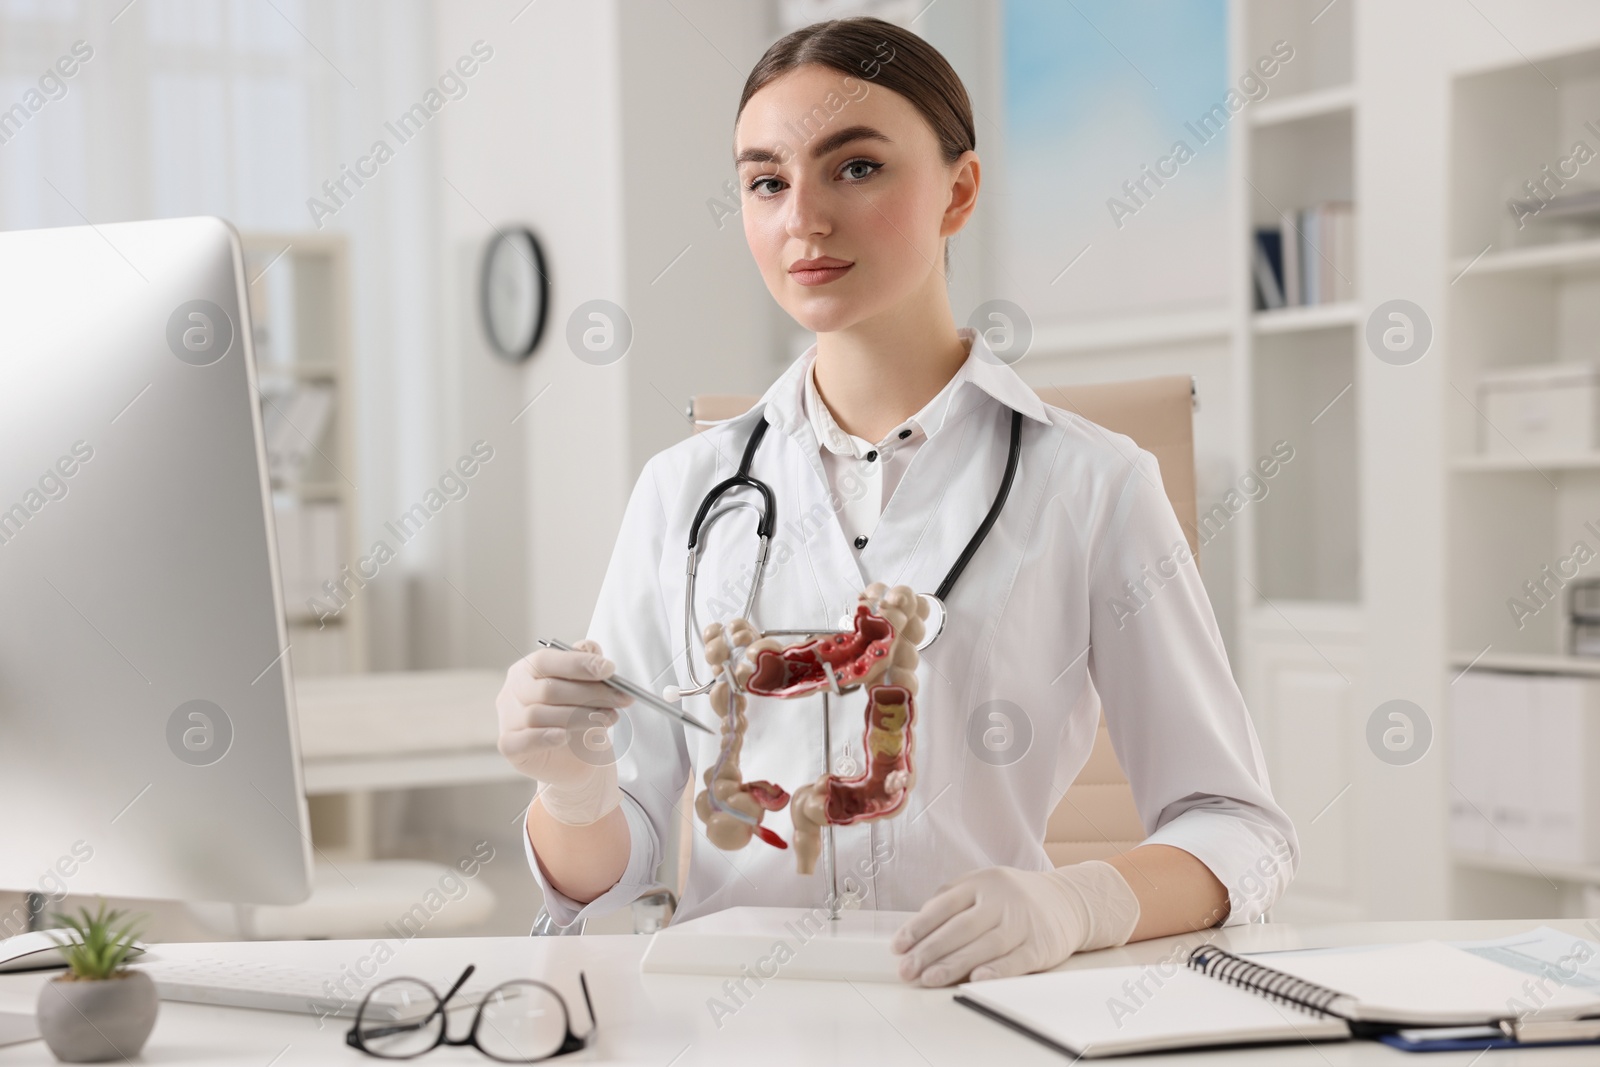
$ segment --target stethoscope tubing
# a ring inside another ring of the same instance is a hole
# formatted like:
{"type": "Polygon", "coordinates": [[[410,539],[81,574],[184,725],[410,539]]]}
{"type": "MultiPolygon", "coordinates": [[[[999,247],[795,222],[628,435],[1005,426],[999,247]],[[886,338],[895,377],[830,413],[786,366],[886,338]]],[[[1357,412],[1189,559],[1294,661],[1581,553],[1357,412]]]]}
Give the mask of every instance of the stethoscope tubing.
{"type": "MultiPolygon", "coordinates": [[[[747,508],[757,511],[758,555],[742,615],[749,620],[761,584],[776,523],[776,497],[769,484],[749,474],[749,467],[768,426],[764,413],[747,442],[737,472],[713,487],[704,498],[690,526],[687,551],[684,634],[686,668],[692,688],[676,690],[678,698],[708,692],[716,679],[701,684],[695,671],[693,645],[698,628],[694,602],[698,559],[705,535],[718,519],[735,510],[747,508]],[[762,496],[762,506],[741,500],[711,512],[725,492],[741,488],[753,488],[762,496]]],[[[948,615],[946,602],[958,579],[984,542],[1003,509],[1020,462],[1022,413],[1012,410],[1007,461],[999,489],[986,514],[934,593],[920,595],[931,601],[929,625],[922,641],[918,645],[919,651],[928,647],[942,632],[948,615]]],[[[815,631],[769,631],[764,634],[826,633],[826,628],[815,631]]]]}

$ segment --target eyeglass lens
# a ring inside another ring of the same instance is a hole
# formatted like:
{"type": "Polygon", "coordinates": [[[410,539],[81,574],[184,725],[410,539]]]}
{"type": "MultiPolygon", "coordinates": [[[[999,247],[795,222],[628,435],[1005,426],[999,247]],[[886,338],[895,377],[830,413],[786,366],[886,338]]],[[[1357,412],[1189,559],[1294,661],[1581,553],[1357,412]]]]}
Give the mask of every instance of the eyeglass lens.
{"type": "Polygon", "coordinates": [[[362,1044],[372,1055],[396,1058],[411,1057],[434,1047],[439,1042],[447,1014],[441,1010],[438,996],[429,986],[417,980],[402,978],[389,981],[373,989],[362,1008],[356,1024],[362,1044]]]}
{"type": "Polygon", "coordinates": [[[549,989],[531,982],[512,981],[492,989],[482,1006],[476,1033],[478,1046],[489,1056],[505,1061],[522,1062],[541,1059],[552,1055],[560,1049],[569,1029],[567,1010],[561,999],[549,989]]]}

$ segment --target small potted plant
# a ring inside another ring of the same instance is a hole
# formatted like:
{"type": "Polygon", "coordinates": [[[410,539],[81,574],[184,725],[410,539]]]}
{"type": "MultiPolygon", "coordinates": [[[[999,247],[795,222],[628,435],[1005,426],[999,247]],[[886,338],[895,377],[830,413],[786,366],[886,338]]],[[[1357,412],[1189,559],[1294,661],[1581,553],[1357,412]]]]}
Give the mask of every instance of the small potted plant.
{"type": "Polygon", "coordinates": [[[82,907],[79,918],[57,913],[54,920],[71,935],[52,935],[68,964],[68,971],[44,984],[37,1004],[37,1020],[42,1037],[60,1061],[78,1063],[129,1059],[139,1054],[156,1022],[159,1000],[153,980],[141,971],[128,970],[124,964],[134,947],[136,919],[124,922],[127,912],[107,909],[103,900],[94,914],[82,907]]]}

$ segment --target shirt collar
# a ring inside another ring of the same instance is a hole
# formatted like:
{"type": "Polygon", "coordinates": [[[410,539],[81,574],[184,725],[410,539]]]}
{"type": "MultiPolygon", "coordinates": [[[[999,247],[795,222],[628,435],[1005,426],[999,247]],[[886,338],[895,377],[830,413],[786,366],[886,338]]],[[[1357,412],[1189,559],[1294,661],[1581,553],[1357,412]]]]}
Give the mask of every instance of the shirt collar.
{"type": "MultiPolygon", "coordinates": [[[[861,457],[874,450],[876,445],[841,429],[815,386],[815,363],[814,359],[804,376],[803,409],[819,442],[830,451],[839,455],[861,457]]],[[[884,447],[891,447],[900,441],[911,440],[918,431],[930,438],[940,427],[952,393],[957,386],[957,379],[953,378],[915,414],[889,432],[884,447]]]]}
{"type": "MultiPolygon", "coordinates": [[[[931,421],[935,414],[929,408],[942,409],[937,426],[922,425],[929,434],[969,412],[987,397],[1042,423],[1049,423],[1046,405],[1009,365],[993,353],[980,332],[970,327],[960,327],[957,336],[970,345],[968,357],[947,387],[914,418],[920,420],[927,414],[931,421]]],[[[816,355],[816,346],[814,342],[766,391],[751,412],[765,412],[767,421],[788,434],[810,420],[805,404],[805,392],[816,355]]],[[[826,446],[826,438],[818,432],[818,440],[826,446]]]]}

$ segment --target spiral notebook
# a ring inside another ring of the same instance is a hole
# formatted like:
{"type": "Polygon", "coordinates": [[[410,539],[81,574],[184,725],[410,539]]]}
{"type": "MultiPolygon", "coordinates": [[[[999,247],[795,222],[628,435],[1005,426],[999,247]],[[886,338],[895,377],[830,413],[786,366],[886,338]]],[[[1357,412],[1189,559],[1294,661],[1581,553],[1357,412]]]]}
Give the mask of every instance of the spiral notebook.
{"type": "Polygon", "coordinates": [[[1209,945],[1195,949],[1184,962],[1055,972],[964,984],[958,988],[957,1002],[1070,1055],[1087,1058],[1183,1048],[1346,1039],[1396,1028],[1491,1024],[1537,1007],[1539,1020],[1565,1020],[1600,1014],[1600,995],[1557,984],[1542,989],[1538,1004],[1528,1003],[1527,974],[1436,940],[1343,951],[1288,952],[1239,956],[1209,945]]]}

